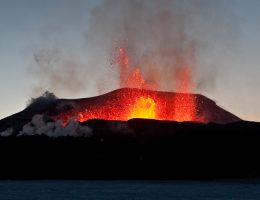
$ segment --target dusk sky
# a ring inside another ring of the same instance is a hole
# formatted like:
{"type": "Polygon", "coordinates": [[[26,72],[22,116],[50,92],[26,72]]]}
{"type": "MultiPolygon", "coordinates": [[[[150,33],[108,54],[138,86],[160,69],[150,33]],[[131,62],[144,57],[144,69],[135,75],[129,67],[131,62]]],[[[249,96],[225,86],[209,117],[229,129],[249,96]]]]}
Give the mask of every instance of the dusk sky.
{"type": "MultiPolygon", "coordinates": [[[[0,119],[24,109],[30,98],[40,96],[46,89],[61,98],[71,98],[88,97],[110,91],[119,87],[116,79],[114,69],[110,63],[110,57],[113,52],[113,47],[108,45],[123,35],[118,33],[118,25],[121,19],[128,22],[132,20],[135,25],[137,19],[127,19],[124,10],[132,3],[124,5],[118,0],[105,1],[77,0],[0,0],[0,89],[1,93],[0,108],[0,119]],[[45,68],[46,62],[56,69],[47,70],[38,68],[45,68]],[[53,82],[53,77],[57,78],[53,82]]],[[[220,106],[245,120],[260,121],[260,37],[260,0],[222,0],[217,3],[213,0],[187,0],[187,6],[191,1],[190,12],[187,12],[189,22],[187,29],[189,38],[193,38],[196,44],[196,69],[194,70],[195,82],[194,92],[202,94],[214,100],[220,106]]],[[[136,38],[137,44],[140,39],[139,34],[149,35],[150,29],[139,22],[136,26],[144,30],[132,30],[135,36],[131,38],[131,33],[126,33],[130,38],[122,38],[130,42],[136,38]]],[[[150,43],[144,45],[134,49],[149,49],[150,43]]],[[[145,16],[149,16],[149,8],[143,8],[145,16]]],[[[164,67],[156,66],[157,70],[163,71],[164,67]]],[[[143,6],[150,6],[149,0],[143,6]]],[[[160,1],[165,4],[171,1],[160,1]]],[[[167,91],[167,86],[162,88],[167,91]]],[[[169,7],[167,9],[177,9],[169,7]]]]}

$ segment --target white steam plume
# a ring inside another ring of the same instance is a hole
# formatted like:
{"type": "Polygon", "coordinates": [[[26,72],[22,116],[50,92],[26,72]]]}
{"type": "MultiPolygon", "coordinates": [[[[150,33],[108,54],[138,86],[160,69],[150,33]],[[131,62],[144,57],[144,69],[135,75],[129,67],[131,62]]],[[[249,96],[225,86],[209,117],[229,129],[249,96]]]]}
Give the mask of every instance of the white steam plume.
{"type": "Polygon", "coordinates": [[[32,121],[25,125],[24,125],[22,130],[19,134],[18,136],[27,135],[45,135],[51,137],[69,136],[80,137],[88,137],[92,135],[92,128],[86,125],[83,126],[79,124],[79,122],[71,120],[65,127],[61,123],[57,122],[52,122],[45,120],[43,115],[35,115],[32,119],[32,121]]]}

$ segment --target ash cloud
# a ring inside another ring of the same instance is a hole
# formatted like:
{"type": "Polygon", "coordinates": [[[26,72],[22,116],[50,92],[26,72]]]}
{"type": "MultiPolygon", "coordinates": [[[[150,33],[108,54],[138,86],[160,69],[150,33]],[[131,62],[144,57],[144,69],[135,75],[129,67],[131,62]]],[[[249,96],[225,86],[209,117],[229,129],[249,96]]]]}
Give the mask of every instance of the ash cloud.
{"type": "Polygon", "coordinates": [[[203,90],[214,87],[215,79],[215,69],[205,69],[205,67],[211,68],[211,63],[203,55],[214,49],[220,59],[226,47],[231,45],[235,34],[229,34],[234,31],[234,23],[232,11],[225,8],[232,8],[231,3],[223,0],[216,1],[214,0],[164,0],[160,1],[154,0],[103,0],[93,9],[86,27],[85,42],[84,55],[88,58],[82,62],[77,56],[64,53],[61,45],[51,45],[51,47],[46,49],[41,49],[34,52],[34,62],[32,72],[37,79],[37,83],[34,88],[34,93],[38,93],[47,89],[55,92],[56,94],[75,97],[78,94],[94,88],[99,93],[103,93],[118,88],[119,84],[119,77],[118,70],[115,66],[111,66],[117,48],[122,47],[126,48],[129,56],[130,66],[141,68],[144,76],[149,85],[156,85],[156,89],[171,91],[175,91],[178,86],[178,73],[183,66],[187,66],[191,72],[193,89],[203,90]]]}
{"type": "Polygon", "coordinates": [[[41,112],[45,110],[49,107],[55,103],[58,98],[52,93],[48,91],[45,91],[42,95],[36,98],[32,98],[28,101],[27,106],[28,109],[33,110],[33,112],[41,112]]]}
{"type": "MultiPolygon", "coordinates": [[[[203,62],[203,54],[215,47],[218,42],[226,45],[230,45],[232,40],[230,33],[232,29],[233,18],[231,10],[227,10],[226,7],[230,7],[230,2],[209,0],[189,0],[185,1],[179,0],[165,0],[161,1],[151,0],[147,1],[133,0],[106,0],[93,10],[90,22],[90,31],[87,35],[87,41],[94,46],[97,52],[103,52],[105,47],[108,54],[120,46],[126,48],[129,56],[130,65],[133,67],[137,66],[141,68],[146,80],[152,85],[157,85],[159,89],[174,91],[178,85],[178,73],[184,66],[188,67],[192,75],[194,89],[204,87],[200,86],[202,82],[210,87],[214,87],[214,79],[209,78],[215,73],[215,70],[209,71],[199,67],[203,62]]],[[[218,54],[224,53],[219,50],[218,54]]]]}
{"type": "Polygon", "coordinates": [[[76,57],[74,58],[70,55],[64,53],[60,48],[52,47],[48,49],[41,49],[34,52],[33,59],[33,65],[30,71],[34,76],[37,80],[37,84],[35,84],[33,89],[33,93],[38,95],[47,89],[53,91],[62,95],[69,95],[76,94],[85,89],[87,81],[85,77],[84,66],[76,57]]]}
{"type": "Polygon", "coordinates": [[[50,104],[57,100],[58,99],[55,95],[55,94],[48,91],[45,91],[42,95],[36,98],[31,98],[28,103],[27,106],[31,106],[35,105],[37,107],[39,105],[46,104],[50,104]]]}

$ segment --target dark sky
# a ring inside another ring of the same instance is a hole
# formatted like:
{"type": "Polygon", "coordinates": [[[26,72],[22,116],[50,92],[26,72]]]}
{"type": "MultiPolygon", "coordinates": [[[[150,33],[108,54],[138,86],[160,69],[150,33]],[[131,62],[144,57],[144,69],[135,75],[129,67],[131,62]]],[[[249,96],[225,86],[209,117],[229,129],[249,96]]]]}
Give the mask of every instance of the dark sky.
{"type": "MultiPolygon", "coordinates": [[[[140,34],[146,35],[145,30],[151,30],[147,27],[140,31],[142,24],[133,19],[128,19],[126,15],[133,12],[129,6],[129,12],[119,12],[118,10],[128,9],[127,5],[118,5],[119,1],[63,0],[0,0],[0,89],[1,93],[0,110],[0,119],[23,109],[30,98],[41,94],[46,90],[53,92],[59,97],[71,98],[86,97],[97,95],[119,87],[115,75],[114,69],[110,67],[109,57],[113,49],[109,52],[109,41],[117,40],[117,34],[123,18],[129,24],[132,20],[138,29],[129,36],[131,43],[136,37],[139,45],[140,34]],[[52,63],[54,68],[58,67],[49,71],[43,70],[44,66],[35,61],[35,56],[43,62],[52,63]],[[53,74],[63,74],[55,77],[57,81],[52,82],[53,74]]],[[[212,0],[207,1],[199,0],[189,0],[191,7],[191,12],[187,12],[188,19],[195,22],[188,28],[190,37],[194,38],[198,47],[195,76],[197,83],[194,92],[201,93],[215,100],[217,104],[246,120],[260,121],[260,96],[259,92],[260,78],[260,0],[240,0],[220,1],[223,5],[212,0]]],[[[149,8],[143,8],[137,15],[149,16],[149,8]]],[[[152,3],[146,0],[145,6],[152,7],[152,3]]],[[[137,44],[131,45],[135,48],[137,44]]],[[[176,8],[166,8],[171,10],[176,8]]],[[[146,45],[146,49],[150,46],[146,45]]]]}

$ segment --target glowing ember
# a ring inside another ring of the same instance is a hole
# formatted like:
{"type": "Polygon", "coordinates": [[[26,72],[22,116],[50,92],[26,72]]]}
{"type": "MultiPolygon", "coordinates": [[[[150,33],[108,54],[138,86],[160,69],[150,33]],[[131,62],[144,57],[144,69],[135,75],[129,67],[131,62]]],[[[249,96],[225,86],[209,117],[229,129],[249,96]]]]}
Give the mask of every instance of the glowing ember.
{"type": "Polygon", "coordinates": [[[118,70],[120,70],[119,75],[120,73],[119,82],[120,80],[120,85],[121,87],[125,87],[125,83],[127,78],[128,70],[129,59],[125,49],[121,48],[118,48],[118,55],[117,55],[115,60],[116,64],[118,64],[120,69],[118,70]]]}
{"type": "Polygon", "coordinates": [[[121,67],[122,66],[127,66],[129,61],[128,57],[125,50],[122,48],[120,48],[118,49],[119,53],[118,51],[118,56],[116,60],[117,60],[117,63],[119,63],[121,67]]]}
{"type": "Polygon", "coordinates": [[[177,94],[175,99],[174,102],[175,107],[174,112],[174,116],[173,114],[172,120],[179,121],[179,122],[186,121],[198,121],[196,118],[196,103],[193,95],[191,94],[184,94],[178,93],[180,94],[177,94]]]}
{"type": "Polygon", "coordinates": [[[145,81],[140,70],[141,69],[136,68],[131,74],[129,74],[126,85],[127,85],[128,88],[136,88],[141,89],[145,88],[145,81]]]}
{"type": "Polygon", "coordinates": [[[143,118],[152,119],[156,119],[156,109],[155,111],[156,105],[153,99],[148,97],[141,97],[137,99],[137,100],[132,107],[131,110],[130,114],[128,118],[130,119],[135,118],[143,118]]]}
{"type": "Polygon", "coordinates": [[[180,69],[178,74],[179,84],[177,91],[179,92],[176,96],[174,102],[175,108],[174,113],[173,120],[178,121],[196,121],[196,102],[194,96],[195,95],[190,94],[192,84],[191,81],[191,72],[189,68],[190,67],[186,65],[180,69]]]}
{"type": "Polygon", "coordinates": [[[192,76],[191,75],[190,67],[187,65],[186,65],[180,69],[179,70],[177,74],[178,83],[177,90],[178,92],[185,93],[189,93],[191,92],[191,88],[192,84],[191,79],[192,76]]]}
{"type": "Polygon", "coordinates": [[[145,89],[146,87],[145,79],[144,78],[140,69],[141,68],[135,67],[135,68],[131,70],[129,64],[129,57],[128,57],[126,49],[122,48],[118,48],[118,55],[116,56],[115,63],[116,64],[119,66],[119,77],[120,87],[134,88],[145,89]]]}

